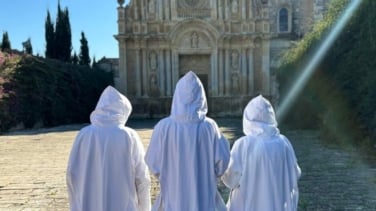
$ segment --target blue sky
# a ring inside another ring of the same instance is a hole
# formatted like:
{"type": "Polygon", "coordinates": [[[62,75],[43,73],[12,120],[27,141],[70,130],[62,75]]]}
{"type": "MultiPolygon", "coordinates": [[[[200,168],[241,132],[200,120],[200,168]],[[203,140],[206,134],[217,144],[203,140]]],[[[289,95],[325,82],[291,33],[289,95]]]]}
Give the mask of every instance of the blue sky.
{"type": "MultiPolygon", "coordinates": [[[[79,55],[80,45],[81,31],[83,31],[88,41],[90,57],[95,56],[97,61],[104,56],[108,58],[114,57],[118,57],[118,45],[113,35],[117,34],[117,9],[118,5],[117,0],[60,0],[61,9],[67,7],[69,11],[72,34],[73,54],[74,50],[79,55]]],[[[22,50],[22,42],[31,37],[31,40],[34,54],[39,54],[44,56],[45,48],[45,30],[44,26],[47,13],[49,9],[53,21],[56,22],[56,16],[58,0],[7,0],[1,2],[0,23],[0,43],[1,41],[3,32],[7,31],[8,33],[12,48],[22,50]]]]}

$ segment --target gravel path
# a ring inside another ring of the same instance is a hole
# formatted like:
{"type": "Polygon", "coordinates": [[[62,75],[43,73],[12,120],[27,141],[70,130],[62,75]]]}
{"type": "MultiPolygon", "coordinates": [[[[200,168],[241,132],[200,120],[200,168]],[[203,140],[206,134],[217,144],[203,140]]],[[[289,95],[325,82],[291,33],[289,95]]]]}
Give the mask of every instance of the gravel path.
{"type": "MultiPolygon", "coordinates": [[[[67,161],[73,140],[79,129],[84,125],[68,125],[49,129],[15,132],[0,136],[0,211],[27,210],[46,210],[50,211],[68,210],[68,205],[65,181],[65,172],[67,161]]],[[[299,185],[300,191],[299,210],[329,210],[376,210],[376,162],[371,165],[363,160],[357,151],[352,149],[342,149],[325,145],[320,141],[315,131],[288,131],[285,135],[289,137],[295,149],[303,173],[299,185]]],[[[241,135],[241,119],[218,119],[218,125],[227,138],[232,142],[241,135]]],[[[130,121],[129,125],[137,130],[146,148],[156,120],[130,121]]],[[[157,182],[153,179],[152,194],[153,199],[158,194],[159,188],[157,182]]],[[[220,186],[225,198],[228,190],[220,186]]]]}

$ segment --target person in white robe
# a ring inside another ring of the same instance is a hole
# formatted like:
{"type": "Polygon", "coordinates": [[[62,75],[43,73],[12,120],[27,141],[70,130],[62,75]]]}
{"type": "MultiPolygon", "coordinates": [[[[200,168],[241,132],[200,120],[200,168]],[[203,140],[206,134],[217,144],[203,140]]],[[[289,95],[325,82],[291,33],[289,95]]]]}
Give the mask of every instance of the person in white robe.
{"type": "Polygon", "coordinates": [[[259,95],[250,101],[244,110],[243,119],[243,128],[244,136],[236,140],[231,150],[231,156],[228,168],[222,178],[225,185],[231,189],[230,197],[227,203],[228,210],[233,211],[297,211],[299,191],[298,193],[298,180],[301,174],[293,148],[290,142],[284,135],[280,134],[272,105],[263,96],[259,95]]]}
{"type": "Polygon", "coordinates": [[[217,188],[217,178],[221,177],[228,165],[230,153],[229,143],[221,133],[216,123],[213,119],[206,117],[207,111],[207,103],[204,89],[202,83],[198,78],[191,70],[181,78],[177,83],[173,98],[171,112],[170,116],[163,119],[157,123],[154,129],[145,159],[151,173],[158,178],[160,185],[160,194],[153,205],[152,210],[170,211],[207,211],[226,210],[225,204],[217,188]]]}
{"type": "Polygon", "coordinates": [[[125,124],[132,110],[131,104],[128,99],[114,88],[109,85],[102,93],[94,111],[90,115],[91,124],[81,129],[76,137],[72,147],[68,163],[66,179],[67,183],[70,207],[70,211],[149,211],[151,206],[150,195],[150,178],[148,169],[144,161],[144,149],[140,139],[135,130],[125,126],[125,124]]]}

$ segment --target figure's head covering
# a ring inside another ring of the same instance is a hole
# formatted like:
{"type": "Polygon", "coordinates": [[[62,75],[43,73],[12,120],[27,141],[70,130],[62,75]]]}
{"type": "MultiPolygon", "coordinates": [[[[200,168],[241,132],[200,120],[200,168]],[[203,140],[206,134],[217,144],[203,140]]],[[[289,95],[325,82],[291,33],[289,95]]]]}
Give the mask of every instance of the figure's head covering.
{"type": "Polygon", "coordinates": [[[274,110],[270,102],[261,95],[259,95],[251,100],[246,107],[244,111],[243,118],[243,131],[245,135],[254,135],[256,136],[261,134],[270,135],[270,136],[275,135],[280,133],[277,127],[277,123],[274,110]]]}
{"type": "Polygon", "coordinates": [[[208,108],[207,107],[207,102],[203,85],[199,79],[196,74],[190,71],[181,78],[176,85],[176,87],[173,98],[171,112],[171,117],[178,121],[198,121],[203,120],[206,116],[208,108]]]}
{"type": "Polygon", "coordinates": [[[109,125],[124,125],[129,117],[132,110],[132,106],[128,99],[114,88],[112,86],[108,86],[102,93],[94,111],[91,113],[90,118],[92,124],[104,126],[109,125]]]}

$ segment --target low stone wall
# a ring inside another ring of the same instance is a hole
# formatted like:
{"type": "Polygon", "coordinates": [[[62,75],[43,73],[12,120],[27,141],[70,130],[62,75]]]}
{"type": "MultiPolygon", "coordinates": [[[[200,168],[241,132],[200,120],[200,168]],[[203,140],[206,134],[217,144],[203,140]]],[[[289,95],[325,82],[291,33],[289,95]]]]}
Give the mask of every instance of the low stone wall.
{"type": "MultiPolygon", "coordinates": [[[[146,98],[130,99],[133,109],[132,113],[130,118],[161,118],[169,115],[171,110],[172,97],[166,97],[164,98],[146,98]]],[[[215,117],[241,117],[244,109],[247,104],[254,96],[240,96],[236,97],[208,97],[208,116],[215,117]]],[[[274,100],[269,96],[264,96],[272,102],[274,100]]]]}

